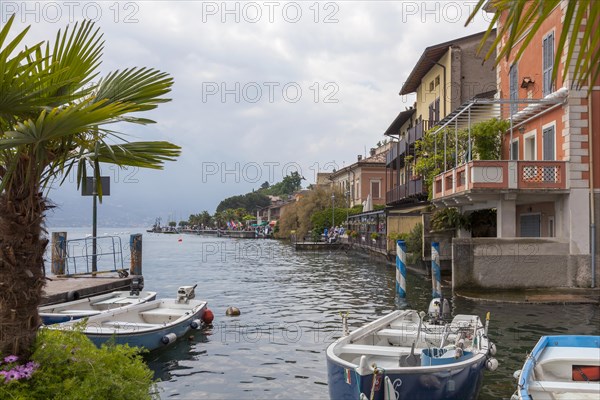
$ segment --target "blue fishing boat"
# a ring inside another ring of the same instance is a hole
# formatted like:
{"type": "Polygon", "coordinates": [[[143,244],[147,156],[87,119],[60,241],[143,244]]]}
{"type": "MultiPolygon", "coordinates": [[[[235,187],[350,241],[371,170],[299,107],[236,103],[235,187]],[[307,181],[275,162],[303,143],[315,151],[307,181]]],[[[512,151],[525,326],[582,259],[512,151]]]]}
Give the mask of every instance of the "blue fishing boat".
{"type": "Polygon", "coordinates": [[[439,314],[429,313],[429,319],[425,314],[412,310],[398,310],[341,337],[327,348],[329,394],[331,399],[418,400],[462,400],[477,399],[485,368],[493,370],[499,365],[493,357],[496,347],[487,337],[487,322],[485,328],[478,316],[472,315],[457,315],[448,323],[444,323],[439,314]]]}
{"type": "Polygon", "coordinates": [[[118,344],[126,344],[137,347],[141,347],[151,351],[172,343],[192,329],[200,329],[204,323],[209,323],[204,316],[208,311],[206,301],[193,300],[193,287],[180,287],[177,299],[168,299],[156,300],[124,308],[113,309],[101,314],[90,317],[83,321],[71,321],[49,326],[48,329],[67,330],[81,329],[88,338],[98,346],[111,340],[118,344]],[[182,291],[185,295],[179,295],[182,291]]]}
{"type": "Polygon", "coordinates": [[[565,335],[561,336],[542,336],[526,360],[522,370],[515,373],[518,378],[518,385],[517,392],[512,396],[513,400],[551,400],[573,399],[582,400],[591,399],[595,400],[600,399],[600,336],[572,335],[565,335]]]}
{"type": "Polygon", "coordinates": [[[134,292],[136,291],[116,291],[100,295],[57,304],[44,306],[39,307],[38,311],[44,325],[60,323],[100,314],[103,312],[116,308],[125,307],[150,301],[156,299],[156,292],[148,291],[134,292]]]}

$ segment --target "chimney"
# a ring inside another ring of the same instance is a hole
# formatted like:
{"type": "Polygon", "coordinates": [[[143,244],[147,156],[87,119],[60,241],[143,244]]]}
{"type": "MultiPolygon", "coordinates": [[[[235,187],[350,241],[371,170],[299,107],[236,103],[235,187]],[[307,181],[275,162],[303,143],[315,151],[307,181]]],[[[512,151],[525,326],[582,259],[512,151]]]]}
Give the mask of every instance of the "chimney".
{"type": "Polygon", "coordinates": [[[357,160],[360,161],[362,160],[362,155],[357,155],[357,160]]]}
{"type": "Polygon", "coordinates": [[[371,158],[373,155],[374,157],[376,153],[376,149],[374,148],[370,148],[370,154],[371,158]]]}

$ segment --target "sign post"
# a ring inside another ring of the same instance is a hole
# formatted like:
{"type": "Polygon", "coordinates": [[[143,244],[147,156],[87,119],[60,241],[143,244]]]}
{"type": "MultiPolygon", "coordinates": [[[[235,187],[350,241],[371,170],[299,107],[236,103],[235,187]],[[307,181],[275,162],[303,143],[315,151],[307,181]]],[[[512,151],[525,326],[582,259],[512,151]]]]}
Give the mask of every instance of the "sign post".
{"type": "MultiPolygon", "coordinates": [[[[82,196],[93,196],[92,229],[92,272],[97,272],[97,244],[96,240],[97,236],[97,195],[98,197],[96,177],[86,177],[86,178],[82,186],[82,196]]],[[[101,182],[100,182],[103,196],[110,196],[110,177],[106,176],[104,177],[100,177],[101,182]]]]}

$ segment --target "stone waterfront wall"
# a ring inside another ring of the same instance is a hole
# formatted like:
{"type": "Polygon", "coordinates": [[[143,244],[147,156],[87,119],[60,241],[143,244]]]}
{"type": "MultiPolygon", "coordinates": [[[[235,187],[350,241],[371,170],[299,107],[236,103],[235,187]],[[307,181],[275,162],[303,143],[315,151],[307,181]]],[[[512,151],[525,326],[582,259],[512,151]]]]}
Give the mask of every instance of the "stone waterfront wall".
{"type": "MultiPolygon", "coordinates": [[[[549,238],[454,238],[452,244],[453,261],[452,266],[453,289],[469,288],[478,289],[515,289],[561,287],[589,287],[591,280],[590,255],[569,255],[569,242],[549,238]]],[[[597,279],[600,274],[596,271],[597,279]]]]}

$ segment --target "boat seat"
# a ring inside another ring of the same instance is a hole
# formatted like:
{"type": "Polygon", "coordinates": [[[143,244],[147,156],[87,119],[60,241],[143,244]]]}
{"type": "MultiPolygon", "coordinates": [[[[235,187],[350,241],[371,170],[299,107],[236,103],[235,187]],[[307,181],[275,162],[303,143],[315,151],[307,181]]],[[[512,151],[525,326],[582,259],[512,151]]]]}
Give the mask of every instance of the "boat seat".
{"type": "Polygon", "coordinates": [[[576,365],[600,365],[600,348],[569,347],[546,347],[537,362],[539,366],[549,363],[568,361],[576,365]]]}
{"type": "Polygon", "coordinates": [[[161,326],[158,324],[154,324],[139,322],[117,321],[106,321],[102,323],[102,325],[114,327],[130,328],[141,327],[145,327],[154,328],[158,326],[156,325],[161,326]]]}
{"type": "MultiPolygon", "coordinates": [[[[382,346],[363,345],[355,344],[347,344],[342,346],[340,350],[340,354],[357,354],[372,355],[383,356],[398,357],[402,355],[410,354],[410,347],[382,346]]],[[[415,355],[420,355],[422,350],[421,348],[415,348],[415,355]]]]}
{"type": "Polygon", "coordinates": [[[117,304],[128,304],[137,302],[139,300],[127,297],[114,297],[116,298],[112,298],[92,303],[92,306],[102,305],[117,304]]]}
{"type": "Polygon", "coordinates": [[[88,316],[96,315],[101,313],[100,311],[88,310],[62,310],[58,312],[58,314],[75,315],[80,314],[84,314],[88,316]]]}
{"type": "Polygon", "coordinates": [[[189,310],[183,309],[160,308],[157,308],[141,312],[140,315],[145,316],[163,316],[168,317],[170,316],[178,318],[189,313],[189,310]]]}
{"type": "Polygon", "coordinates": [[[596,382],[579,382],[557,381],[534,381],[529,384],[529,391],[561,392],[566,393],[587,393],[600,394],[600,384],[596,382]]]}

